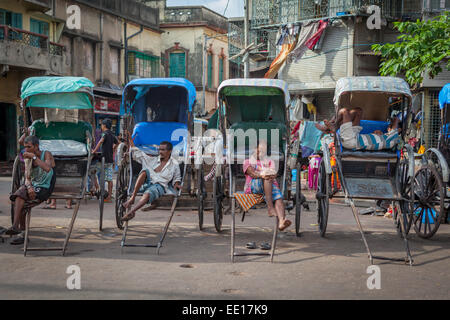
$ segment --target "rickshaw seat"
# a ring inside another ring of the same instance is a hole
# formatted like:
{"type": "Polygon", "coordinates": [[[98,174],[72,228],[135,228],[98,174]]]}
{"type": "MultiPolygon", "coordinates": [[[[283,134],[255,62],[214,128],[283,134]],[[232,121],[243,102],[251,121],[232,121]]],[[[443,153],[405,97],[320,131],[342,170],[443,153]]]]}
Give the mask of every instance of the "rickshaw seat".
{"type": "Polygon", "coordinates": [[[49,122],[47,126],[43,119],[37,120],[32,123],[31,127],[34,131],[36,136],[41,140],[72,140],[77,141],[82,143],[86,143],[86,131],[92,132],[92,126],[90,123],[83,121],[78,121],[77,123],[67,122],[49,122]]]}
{"type": "MultiPolygon", "coordinates": [[[[180,143],[184,136],[187,140],[188,132],[187,124],[176,122],[142,122],[137,124],[136,123],[132,136],[135,146],[147,153],[153,155],[158,155],[159,153],[157,146],[163,141],[168,141],[172,143],[174,147],[180,143]]],[[[183,153],[186,151],[187,143],[183,147],[183,153]]]]}
{"type": "Polygon", "coordinates": [[[395,149],[382,151],[360,150],[354,151],[350,149],[347,149],[343,148],[341,154],[342,157],[349,157],[366,158],[387,159],[397,159],[398,155],[397,156],[397,152],[395,149]]]}

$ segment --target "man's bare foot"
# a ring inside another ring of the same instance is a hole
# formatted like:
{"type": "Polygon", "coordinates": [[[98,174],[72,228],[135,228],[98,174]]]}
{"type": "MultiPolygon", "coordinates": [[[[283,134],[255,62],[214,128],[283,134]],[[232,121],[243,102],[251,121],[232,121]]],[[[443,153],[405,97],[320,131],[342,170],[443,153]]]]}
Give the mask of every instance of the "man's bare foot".
{"type": "Polygon", "coordinates": [[[286,219],[285,219],[281,221],[280,220],[279,229],[281,231],[282,231],[289,227],[291,225],[291,221],[286,219]]]}
{"type": "Polygon", "coordinates": [[[132,205],[134,204],[135,198],[133,197],[132,196],[129,200],[124,203],[123,202],[123,206],[126,210],[127,209],[132,205]]]}
{"type": "Polygon", "coordinates": [[[141,211],[150,211],[156,209],[157,206],[154,204],[152,204],[142,209],[141,211]]]}
{"type": "Polygon", "coordinates": [[[124,221],[128,221],[134,218],[135,217],[135,213],[134,211],[130,211],[130,212],[121,218],[121,221],[126,222],[124,221]]]}
{"type": "Polygon", "coordinates": [[[274,217],[276,215],[276,211],[275,208],[268,208],[268,213],[269,217],[274,217]]]}

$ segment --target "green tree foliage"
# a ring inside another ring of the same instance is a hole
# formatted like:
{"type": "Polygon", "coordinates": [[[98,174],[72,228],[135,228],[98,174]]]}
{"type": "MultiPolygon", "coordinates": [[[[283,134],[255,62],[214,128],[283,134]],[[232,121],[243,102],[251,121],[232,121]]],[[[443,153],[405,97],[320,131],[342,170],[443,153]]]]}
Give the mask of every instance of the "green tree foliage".
{"type": "Polygon", "coordinates": [[[437,74],[441,72],[444,65],[450,71],[450,16],[448,11],[432,20],[412,22],[395,22],[394,27],[402,34],[397,38],[401,41],[394,43],[390,43],[382,45],[376,44],[372,46],[372,50],[377,53],[381,54],[380,74],[384,76],[395,76],[399,74],[404,74],[407,82],[415,89],[423,81],[423,77],[426,71],[430,78],[434,78],[437,74]]]}

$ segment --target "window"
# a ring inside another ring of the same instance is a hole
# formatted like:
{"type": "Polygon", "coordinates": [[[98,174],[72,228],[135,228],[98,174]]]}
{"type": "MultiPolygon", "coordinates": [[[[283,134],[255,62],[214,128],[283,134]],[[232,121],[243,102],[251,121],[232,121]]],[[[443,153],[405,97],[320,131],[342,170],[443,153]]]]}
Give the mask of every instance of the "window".
{"type": "Polygon", "coordinates": [[[207,82],[208,88],[212,88],[213,86],[213,57],[211,53],[209,53],[207,57],[207,82]]]}
{"type": "Polygon", "coordinates": [[[219,86],[220,84],[224,79],[224,58],[223,56],[219,58],[219,86]]]}
{"type": "Polygon", "coordinates": [[[30,18],[30,31],[34,33],[41,34],[47,36],[49,36],[49,23],[47,22],[42,21],[33,19],[34,18],[30,18]]]}
{"type": "Polygon", "coordinates": [[[14,13],[6,10],[0,9],[0,25],[6,25],[10,26],[14,28],[22,29],[22,14],[18,13],[14,13]]]}
{"type": "MultiPolygon", "coordinates": [[[[0,25],[6,25],[10,26],[14,28],[22,29],[22,14],[18,13],[14,13],[6,10],[0,9],[0,25]]],[[[22,39],[22,35],[16,32],[12,31],[10,31],[10,35],[9,36],[10,40],[13,40],[18,39],[18,40],[22,39]]],[[[3,33],[3,28],[0,32],[0,39],[4,39],[5,35],[3,33]]]]}
{"type": "Polygon", "coordinates": [[[160,63],[160,58],[155,56],[149,55],[136,51],[128,51],[128,74],[144,78],[159,77],[160,63]]]}
{"type": "MultiPolygon", "coordinates": [[[[47,22],[36,20],[32,18],[30,18],[30,30],[31,32],[47,36],[49,35],[49,25],[47,22]]],[[[30,36],[30,45],[39,48],[47,46],[43,42],[43,38],[36,36],[30,36]]]]}
{"type": "Polygon", "coordinates": [[[178,77],[185,78],[186,76],[186,53],[184,52],[171,52],[169,55],[169,76],[172,77],[178,77]]]}

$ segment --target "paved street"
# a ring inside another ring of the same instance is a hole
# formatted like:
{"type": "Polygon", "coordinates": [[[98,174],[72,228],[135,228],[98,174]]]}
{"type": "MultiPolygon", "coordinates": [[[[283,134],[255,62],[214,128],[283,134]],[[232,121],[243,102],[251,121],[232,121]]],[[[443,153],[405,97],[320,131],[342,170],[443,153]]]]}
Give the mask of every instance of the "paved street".
{"type": "MultiPolygon", "coordinates": [[[[121,254],[120,246],[121,234],[115,225],[113,204],[105,204],[104,232],[98,232],[98,208],[95,200],[82,203],[66,257],[56,252],[33,252],[24,258],[21,247],[0,242],[0,259],[2,266],[0,277],[0,299],[449,299],[450,226],[443,225],[431,240],[420,239],[412,231],[410,244],[415,262],[413,268],[399,262],[375,261],[381,271],[381,289],[369,290],[367,286],[369,260],[349,207],[332,204],[326,238],[321,238],[317,232],[315,204],[311,204],[311,211],[304,213],[302,223],[303,237],[295,237],[293,225],[279,236],[274,264],[268,263],[268,257],[237,257],[235,264],[230,263],[230,215],[225,216],[223,232],[219,234],[214,230],[212,212],[208,211],[205,216],[205,230],[200,232],[197,225],[198,219],[195,211],[185,210],[176,213],[160,255],[152,248],[125,248],[121,254]],[[68,290],[66,268],[71,265],[78,265],[81,270],[81,290],[68,290]]],[[[33,210],[30,246],[45,246],[62,240],[72,212],[64,208],[64,203],[60,200],[57,210],[44,210],[40,207],[33,210]]],[[[370,216],[360,216],[374,254],[395,257],[404,257],[403,243],[396,234],[391,219],[370,216]]],[[[154,242],[161,231],[168,215],[168,209],[140,213],[130,224],[130,243],[154,242]]],[[[243,224],[238,218],[237,244],[243,248],[248,241],[270,241],[272,220],[263,209],[250,211],[243,224]]],[[[0,182],[0,226],[10,226],[8,199],[9,178],[1,177],[0,182]]]]}

